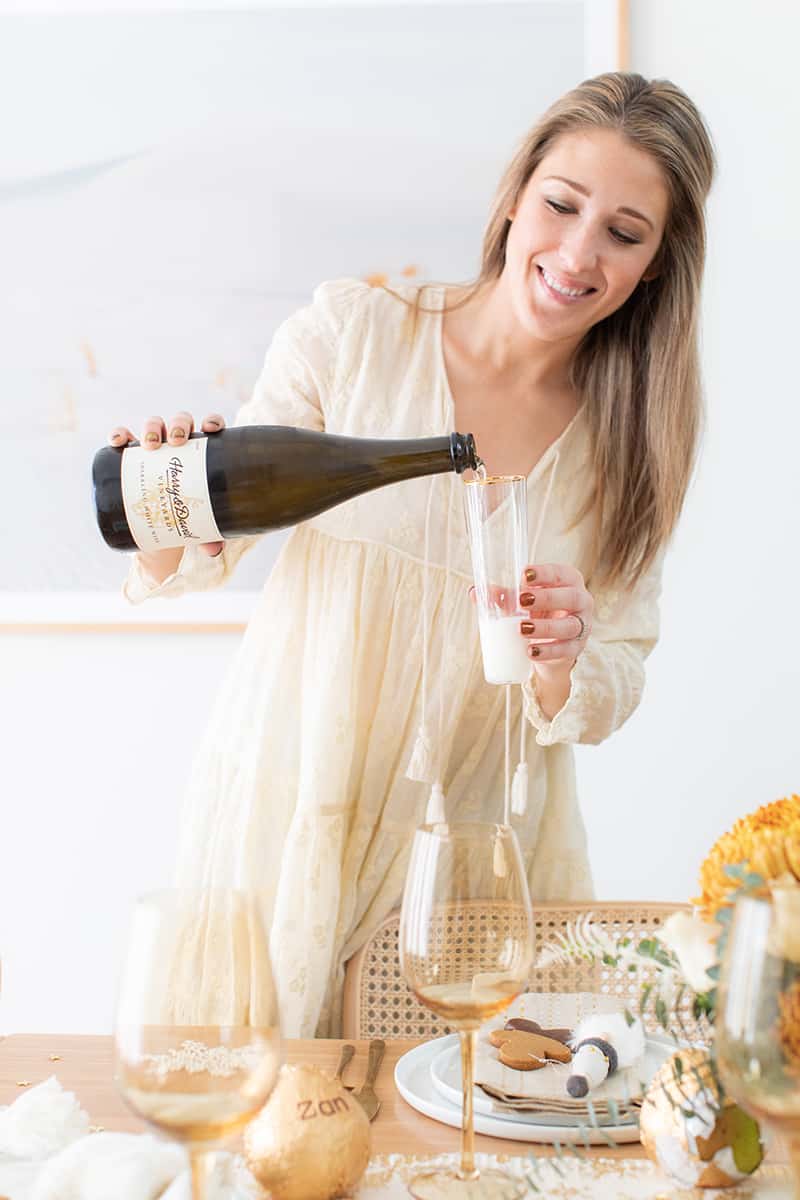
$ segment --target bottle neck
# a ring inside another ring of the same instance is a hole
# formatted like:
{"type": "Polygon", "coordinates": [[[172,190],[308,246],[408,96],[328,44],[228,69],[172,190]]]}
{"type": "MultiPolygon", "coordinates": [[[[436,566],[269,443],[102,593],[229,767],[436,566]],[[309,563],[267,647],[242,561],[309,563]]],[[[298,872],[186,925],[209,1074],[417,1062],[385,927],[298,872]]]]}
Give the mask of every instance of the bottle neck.
{"type": "Polygon", "coordinates": [[[450,449],[454,470],[460,475],[465,469],[477,470],[479,465],[474,439],[472,433],[464,434],[453,432],[450,436],[450,449]]]}

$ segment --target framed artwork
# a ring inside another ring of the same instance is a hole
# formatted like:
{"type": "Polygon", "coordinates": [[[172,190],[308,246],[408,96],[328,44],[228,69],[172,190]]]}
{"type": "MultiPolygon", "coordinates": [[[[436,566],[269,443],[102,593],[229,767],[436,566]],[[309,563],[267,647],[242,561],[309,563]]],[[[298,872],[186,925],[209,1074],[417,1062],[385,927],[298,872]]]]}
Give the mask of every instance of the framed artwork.
{"type": "Polygon", "coordinates": [[[49,4],[26,0],[24,13],[0,10],[0,107],[18,115],[6,133],[0,188],[0,248],[4,285],[0,295],[0,397],[3,419],[4,470],[0,473],[4,550],[0,564],[0,629],[240,629],[285,535],[267,534],[226,585],[211,593],[131,607],[120,595],[127,557],[106,548],[95,528],[90,486],[91,457],[117,423],[137,429],[146,415],[221,410],[230,422],[252,388],[273,332],[325,279],[352,276],[373,280],[469,280],[476,272],[483,225],[496,183],[519,138],[553,99],[588,75],[626,65],[626,6],[618,0],[431,0],[427,3],[154,3],[49,4]]]}

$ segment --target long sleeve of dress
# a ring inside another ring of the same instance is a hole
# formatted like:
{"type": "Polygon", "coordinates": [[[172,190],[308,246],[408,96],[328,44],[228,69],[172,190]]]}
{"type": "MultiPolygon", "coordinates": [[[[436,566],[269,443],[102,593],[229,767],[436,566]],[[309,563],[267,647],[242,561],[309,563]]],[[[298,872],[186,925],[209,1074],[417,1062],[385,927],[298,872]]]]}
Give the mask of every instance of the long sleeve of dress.
{"type": "Polygon", "coordinates": [[[570,694],[559,712],[549,721],[538,704],[534,680],[523,686],[526,716],[537,730],[536,742],[543,747],[557,743],[600,743],[623,724],[637,707],[644,688],[644,662],[657,641],[659,630],[659,601],[662,562],[660,557],[633,589],[620,588],[596,593],[594,625],[586,645],[572,670],[570,694]]]}
{"type": "MultiPolygon", "coordinates": [[[[237,413],[234,424],[277,424],[324,431],[326,402],[333,388],[339,338],[355,304],[370,288],[358,280],[341,280],[322,284],[315,290],[312,303],[296,313],[279,327],[273,338],[251,398],[237,413]]],[[[228,579],[241,557],[256,544],[262,534],[226,540],[219,555],[211,557],[194,545],[186,547],[176,571],[159,584],[145,570],[137,555],[133,555],[129,573],[122,592],[130,603],[136,604],[153,597],[176,597],[191,591],[204,591],[217,587],[228,579]]]]}

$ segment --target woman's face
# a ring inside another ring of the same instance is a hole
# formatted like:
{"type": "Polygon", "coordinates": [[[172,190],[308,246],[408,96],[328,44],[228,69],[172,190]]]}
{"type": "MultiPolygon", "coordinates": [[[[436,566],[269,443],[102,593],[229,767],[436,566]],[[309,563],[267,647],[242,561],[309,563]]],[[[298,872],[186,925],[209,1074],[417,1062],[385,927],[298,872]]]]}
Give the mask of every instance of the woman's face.
{"type": "Polygon", "coordinates": [[[612,130],[586,130],[560,136],[533,173],[513,213],[507,243],[504,276],[514,313],[527,333],[546,341],[577,338],[623,305],[645,274],[659,247],[669,210],[668,191],[656,160],[612,130]]]}

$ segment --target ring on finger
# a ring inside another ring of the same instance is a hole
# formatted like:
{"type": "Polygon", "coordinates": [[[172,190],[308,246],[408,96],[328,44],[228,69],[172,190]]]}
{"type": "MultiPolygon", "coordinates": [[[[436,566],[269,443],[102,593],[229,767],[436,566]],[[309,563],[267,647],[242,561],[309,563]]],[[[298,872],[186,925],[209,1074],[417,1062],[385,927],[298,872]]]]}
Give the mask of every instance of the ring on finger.
{"type": "Polygon", "coordinates": [[[586,633],[586,624],[582,617],[576,613],[572,615],[574,615],[580,624],[580,631],[576,636],[576,640],[582,640],[586,633]]]}

